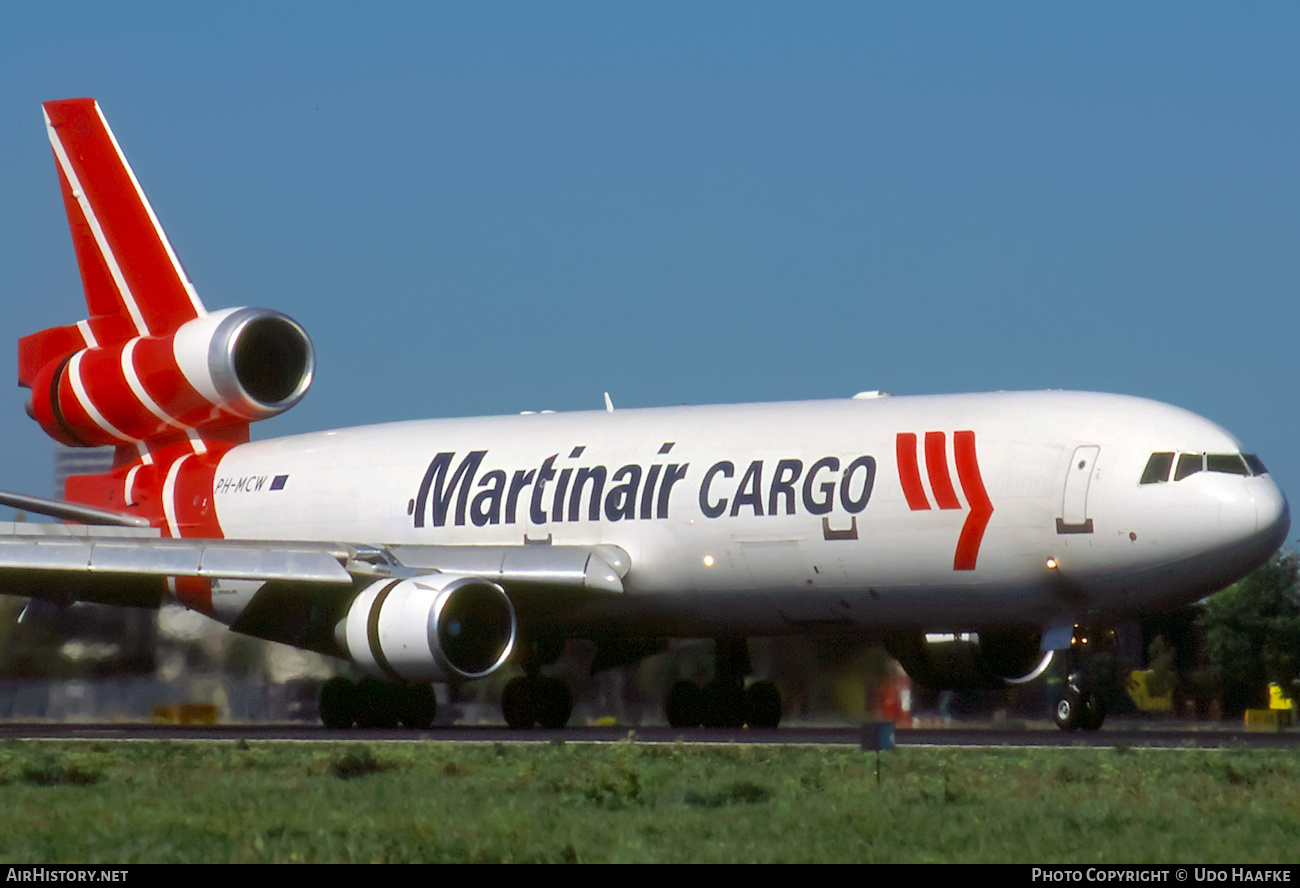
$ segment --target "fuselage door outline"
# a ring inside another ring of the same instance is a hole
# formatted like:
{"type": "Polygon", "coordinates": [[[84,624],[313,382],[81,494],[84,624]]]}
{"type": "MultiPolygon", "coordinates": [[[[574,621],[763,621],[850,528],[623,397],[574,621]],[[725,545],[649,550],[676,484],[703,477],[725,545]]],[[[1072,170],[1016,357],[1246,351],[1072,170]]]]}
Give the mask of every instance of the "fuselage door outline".
{"type": "Polygon", "coordinates": [[[1081,445],[1075,448],[1067,472],[1064,485],[1061,516],[1056,520],[1057,534],[1089,534],[1093,532],[1093,520],[1087,516],[1087,497],[1100,449],[1099,445],[1081,445]]]}

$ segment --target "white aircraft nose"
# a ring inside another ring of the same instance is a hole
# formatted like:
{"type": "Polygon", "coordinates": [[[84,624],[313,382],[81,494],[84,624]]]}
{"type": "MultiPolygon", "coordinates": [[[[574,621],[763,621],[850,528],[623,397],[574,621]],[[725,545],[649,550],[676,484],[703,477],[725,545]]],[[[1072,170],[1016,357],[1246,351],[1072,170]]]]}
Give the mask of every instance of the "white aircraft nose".
{"type": "Polygon", "coordinates": [[[1267,560],[1286,540],[1290,526],[1289,506],[1283,493],[1269,476],[1242,479],[1242,485],[1230,491],[1220,489],[1219,519],[1216,537],[1220,545],[1233,550],[1236,556],[1246,562],[1257,564],[1267,560]]]}
{"type": "Polygon", "coordinates": [[[1200,501],[1210,509],[1202,511],[1192,502],[1186,502],[1181,513],[1184,531],[1180,547],[1185,554],[1175,572],[1184,592],[1192,590],[1207,594],[1228,585],[1268,561],[1286,540],[1290,526],[1289,508],[1285,497],[1269,475],[1242,477],[1223,474],[1207,473],[1199,478],[1200,493],[1209,497],[1200,501]]]}
{"type": "Polygon", "coordinates": [[[1268,484],[1255,484],[1252,493],[1256,515],[1256,535],[1263,544],[1271,545],[1271,549],[1275,549],[1284,543],[1289,532],[1290,524],[1289,504],[1281,489],[1267,477],[1268,484]]]}

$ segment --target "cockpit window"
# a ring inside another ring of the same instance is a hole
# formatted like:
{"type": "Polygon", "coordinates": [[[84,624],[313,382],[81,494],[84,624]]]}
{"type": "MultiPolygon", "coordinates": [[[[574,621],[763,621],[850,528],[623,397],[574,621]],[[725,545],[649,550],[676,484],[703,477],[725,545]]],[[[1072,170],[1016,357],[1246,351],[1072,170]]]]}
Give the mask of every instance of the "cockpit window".
{"type": "Polygon", "coordinates": [[[1204,467],[1204,454],[1183,453],[1179,455],[1174,480],[1179,481],[1195,473],[1202,471],[1204,467]]]}
{"type": "Polygon", "coordinates": [[[1240,454],[1230,453],[1228,454],[1206,454],[1206,467],[1208,471],[1249,476],[1249,471],[1240,454]]]}
{"type": "Polygon", "coordinates": [[[1175,454],[1171,452],[1154,452],[1150,457],[1141,477],[1140,484],[1147,484],[1168,481],[1170,470],[1173,464],[1175,454]]]}
{"type": "Polygon", "coordinates": [[[1266,474],[1269,472],[1256,454],[1243,454],[1243,458],[1248,466],[1253,475],[1261,475],[1266,474]]]}
{"type": "Polygon", "coordinates": [[[1168,482],[1171,467],[1175,466],[1173,480],[1178,481],[1202,471],[1243,476],[1262,475],[1268,472],[1256,454],[1224,453],[1179,453],[1163,451],[1151,453],[1140,480],[1140,484],[1168,482]]]}

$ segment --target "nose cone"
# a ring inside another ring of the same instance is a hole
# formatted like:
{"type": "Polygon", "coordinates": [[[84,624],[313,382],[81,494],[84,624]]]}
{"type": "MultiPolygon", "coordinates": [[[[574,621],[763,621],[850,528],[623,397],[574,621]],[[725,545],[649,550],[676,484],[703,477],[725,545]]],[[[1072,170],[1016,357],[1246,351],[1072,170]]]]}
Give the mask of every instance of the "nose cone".
{"type": "Polygon", "coordinates": [[[1245,477],[1203,472],[1185,479],[1187,492],[1195,494],[1183,500],[1177,510],[1177,547],[1182,554],[1173,573],[1189,600],[1195,595],[1212,593],[1240,579],[1269,560],[1287,538],[1290,527],[1289,504],[1269,475],[1245,477]]]}
{"type": "Polygon", "coordinates": [[[1280,489],[1269,477],[1257,479],[1268,483],[1258,484],[1252,492],[1256,514],[1256,534],[1262,545],[1270,554],[1283,544],[1288,536],[1290,525],[1290,515],[1288,501],[1280,489]]]}
{"type": "Polygon", "coordinates": [[[1240,486],[1230,483],[1216,491],[1219,502],[1219,519],[1212,543],[1205,548],[1232,553],[1231,560],[1237,562],[1239,573],[1244,574],[1267,561],[1286,540],[1290,526],[1289,505],[1283,493],[1268,475],[1245,479],[1240,486]]]}

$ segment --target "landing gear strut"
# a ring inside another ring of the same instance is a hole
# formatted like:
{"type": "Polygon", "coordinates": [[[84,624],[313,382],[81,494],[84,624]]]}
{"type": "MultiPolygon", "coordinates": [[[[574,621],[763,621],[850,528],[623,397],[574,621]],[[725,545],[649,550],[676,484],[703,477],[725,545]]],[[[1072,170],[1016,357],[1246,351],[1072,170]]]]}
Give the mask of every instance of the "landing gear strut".
{"type": "Polygon", "coordinates": [[[715,650],[715,678],[702,688],[693,681],[679,680],[670,688],[665,707],[667,720],[672,727],[681,728],[698,726],[736,728],[744,726],[761,729],[776,729],[781,717],[781,703],[779,691],[771,681],[758,681],[745,688],[743,677],[751,671],[747,642],[744,638],[717,639],[715,650]]]}

